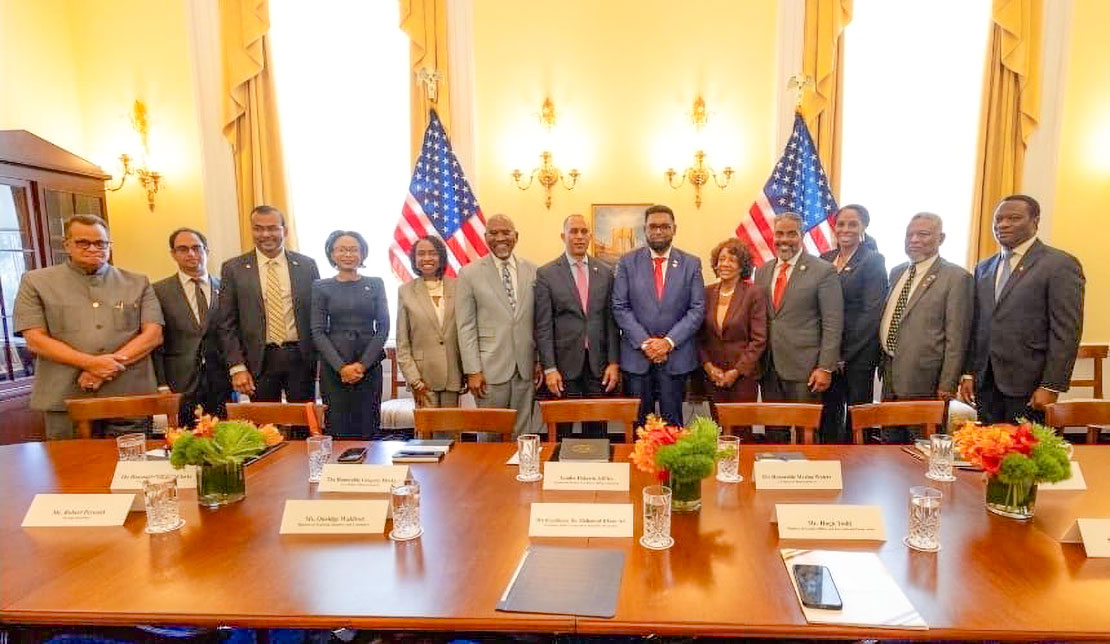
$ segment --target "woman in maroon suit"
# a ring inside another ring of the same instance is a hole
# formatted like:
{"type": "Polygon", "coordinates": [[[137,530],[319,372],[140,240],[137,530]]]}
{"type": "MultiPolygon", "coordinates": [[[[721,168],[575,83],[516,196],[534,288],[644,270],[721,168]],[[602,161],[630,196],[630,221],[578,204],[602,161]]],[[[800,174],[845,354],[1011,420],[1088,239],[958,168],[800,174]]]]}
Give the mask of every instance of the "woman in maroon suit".
{"type": "Polygon", "coordinates": [[[753,270],[751,254],[747,246],[739,239],[731,238],[717,245],[711,253],[711,266],[720,281],[705,287],[706,304],[705,317],[699,336],[699,352],[707,383],[706,390],[711,402],[756,402],[760,372],[760,361],[767,343],[767,306],[764,292],[747,282],[753,270]]]}

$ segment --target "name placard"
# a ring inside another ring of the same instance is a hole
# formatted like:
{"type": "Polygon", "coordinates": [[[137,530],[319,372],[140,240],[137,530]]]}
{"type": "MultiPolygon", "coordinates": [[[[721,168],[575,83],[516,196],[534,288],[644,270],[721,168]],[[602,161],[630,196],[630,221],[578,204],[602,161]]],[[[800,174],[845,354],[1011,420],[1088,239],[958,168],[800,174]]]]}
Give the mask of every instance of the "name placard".
{"type": "Polygon", "coordinates": [[[408,466],[403,465],[325,464],[317,491],[324,492],[371,493],[390,493],[391,486],[403,483],[408,475],[408,466]]]}
{"type": "Polygon", "coordinates": [[[287,500],[282,517],[280,534],[376,534],[384,532],[386,518],[389,502],[382,500],[287,500]]]}
{"type": "Polygon", "coordinates": [[[633,537],[633,504],[556,503],[531,503],[529,537],[633,537]]]}
{"type": "Polygon", "coordinates": [[[1053,483],[1042,483],[1038,484],[1038,491],[1046,490],[1053,491],[1080,490],[1086,490],[1087,488],[1082,471],[1078,462],[1072,461],[1070,464],[1071,472],[1071,476],[1065,480],[1053,483]]]}
{"type": "Polygon", "coordinates": [[[859,540],[886,541],[885,530],[880,506],[870,505],[805,504],[776,504],[779,539],[859,540]]]}
{"type": "Polygon", "coordinates": [[[1077,522],[1087,556],[1101,558],[1110,557],[1110,519],[1101,519],[1079,518],[1077,522]]]}
{"type": "Polygon", "coordinates": [[[543,490],[582,490],[629,491],[630,482],[630,464],[626,462],[622,463],[584,463],[562,462],[544,462],[543,490]]]}
{"type": "Polygon", "coordinates": [[[842,489],[841,462],[836,460],[794,460],[762,459],[754,462],[753,475],[756,489],[779,490],[818,489],[820,490],[842,489]]]}
{"type": "Polygon", "coordinates": [[[37,494],[29,507],[21,525],[25,527],[89,527],[122,526],[129,512],[135,498],[135,494],[37,494]]]}
{"type": "Polygon", "coordinates": [[[176,477],[178,489],[196,488],[197,484],[196,471],[196,466],[188,465],[181,469],[174,469],[166,459],[161,461],[121,461],[117,463],[110,486],[110,490],[142,490],[144,480],[153,478],[176,477]]]}

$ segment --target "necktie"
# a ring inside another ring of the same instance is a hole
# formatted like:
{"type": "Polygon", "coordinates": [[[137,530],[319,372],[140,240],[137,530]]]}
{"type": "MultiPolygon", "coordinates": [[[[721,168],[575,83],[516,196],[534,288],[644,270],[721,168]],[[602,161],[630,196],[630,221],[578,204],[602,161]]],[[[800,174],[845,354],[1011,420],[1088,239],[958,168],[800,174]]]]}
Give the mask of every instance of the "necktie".
{"type": "Polygon", "coordinates": [[[895,352],[897,347],[899,327],[909,298],[916,273],[916,264],[911,264],[908,273],[907,278],[899,294],[891,320],[886,340],[887,350],[892,356],[895,352]]]}
{"type": "Polygon", "coordinates": [[[1012,273],[1011,260],[1013,253],[1011,249],[1002,249],[1001,254],[1001,264],[999,268],[999,278],[995,294],[997,302],[1002,292],[1004,287],[1012,273]]]}
{"type": "Polygon", "coordinates": [[[575,264],[576,268],[576,285],[581,306],[584,313],[588,312],[588,277],[585,268],[584,262],[580,260],[575,264]]]}
{"type": "Polygon", "coordinates": [[[501,275],[504,287],[510,303],[512,310],[515,311],[517,306],[515,295],[510,273],[508,261],[503,261],[501,264],[501,275]]]}
{"type": "Polygon", "coordinates": [[[654,282],[657,298],[658,300],[662,300],[664,288],[663,264],[667,259],[664,257],[653,257],[654,266],[653,269],[654,282]]]}
{"type": "Polygon", "coordinates": [[[282,344],[285,340],[285,326],[284,305],[278,273],[279,266],[277,261],[272,259],[267,262],[267,270],[265,296],[264,300],[266,312],[267,334],[267,342],[271,344],[282,344]]]}
{"type": "Polygon", "coordinates": [[[790,265],[785,262],[779,262],[779,268],[774,285],[773,298],[773,304],[776,310],[780,309],[787,282],[787,271],[790,265]]]}
{"type": "Polygon", "coordinates": [[[205,327],[207,321],[209,305],[202,286],[202,280],[198,278],[191,278],[193,284],[195,300],[197,309],[197,317],[200,327],[205,327]]]}

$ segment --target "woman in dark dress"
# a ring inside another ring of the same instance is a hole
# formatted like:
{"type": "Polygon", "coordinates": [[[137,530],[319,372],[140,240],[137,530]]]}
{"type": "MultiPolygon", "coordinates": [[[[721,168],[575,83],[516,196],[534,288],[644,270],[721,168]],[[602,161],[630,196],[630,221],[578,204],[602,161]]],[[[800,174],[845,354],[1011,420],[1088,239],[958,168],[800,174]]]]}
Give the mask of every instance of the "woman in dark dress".
{"type": "Polygon", "coordinates": [[[321,358],[320,385],[324,402],[327,406],[327,433],[339,437],[372,439],[379,431],[384,347],[389,331],[390,318],[384,284],[381,279],[358,275],[358,270],[367,255],[367,244],[361,235],[352,231],[334,231],[325,243],[328,260],[338,271],[337,277],[315,281],[312,287],[311,332],[321,358]]]}
{"type": "Polygon", "coordinates": [[[749,249],[741,240],[733,238],[716,245],[711,254],[711,265],[719,281],[705,287],[706,310],[698,341],[699,354],[706,378],[706,392],[711,402],[755,402],[757,398],[760,363],[767,341],[767,310],[766,299],[762,291],[746,281],[752,273],[753,265],[749,249]]]}
{"type": "Polygon", "coordinates": [[[869,245],[865,233],[870,220],[868,210],[859,204],[845,205],[838,211],[835,229],[838,247],[820,256],[834,265],[840,277],[844,302],[844,324],[841,353],[841,366],[823,397],[825,406],[820,433],[822,442],[848,443],[851,435],[846,406],[873,402],[875,372],[881,356],[878,334],[886,296],[888,281],[884,257],[869,245]]]}

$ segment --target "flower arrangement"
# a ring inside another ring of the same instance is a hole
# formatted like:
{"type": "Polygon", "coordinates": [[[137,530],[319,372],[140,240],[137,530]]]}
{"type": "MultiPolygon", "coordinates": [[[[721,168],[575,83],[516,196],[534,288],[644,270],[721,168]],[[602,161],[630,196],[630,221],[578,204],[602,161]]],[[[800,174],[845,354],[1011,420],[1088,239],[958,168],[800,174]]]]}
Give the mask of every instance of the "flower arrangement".
{"type": "Polygon", "coordinates": [[[1017,425],[999,424],[981,427],[970,421],[953,434],[954,444],[964,459],[1007,484],[1031,480],[1036,483],[1061,481],[1071,476],[1068,444],[1050,428],[1035,423],[1023,422],[1017,425]]]}
{"type": "Polygon", "coordinates": [[[268,424],[260,428],[248,421],[242,420],[221,421],[209,415],[198,414],[198,419],[193,430],[171,428],[166,430],[166,441],[171,450],[170,461],[175,468],[181,468],[187,465],[213,465],[242,464],[246,459],[259,454],[268,447],[282,442],[284,438],[274,425],[268,424]]]}
{"type": "Polygon", "coordinates": [[[643,427],[637,429],[637,438],[630,458],[639,470],[656,476],[660,482],[668,482],[672,490],[675,510],[700,508],[700,481],[713,473],[714,462],[724,454],[717,449],[717,438],[721,430],[713,420],[703,417],[695,417],[686,428],[666,424],[663,420],[654,415],[649,415],[643,427]]]}

